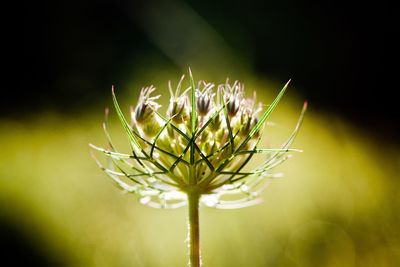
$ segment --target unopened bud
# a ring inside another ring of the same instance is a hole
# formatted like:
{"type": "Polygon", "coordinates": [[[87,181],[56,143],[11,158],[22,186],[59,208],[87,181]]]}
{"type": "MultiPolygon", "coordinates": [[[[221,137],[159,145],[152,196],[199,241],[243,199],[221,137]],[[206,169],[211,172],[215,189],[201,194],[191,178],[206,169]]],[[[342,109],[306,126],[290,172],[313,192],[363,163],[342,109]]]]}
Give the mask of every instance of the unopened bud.
{"type": "Polygon", "coordinates": [[[188,100],[186,95],[185,95],[183,96],[182,96],[177,99],[171,98],[169,107],[167,113],[168,116],[172,118],[172,121],[176,123],[182,123],[189,118],[188,105],[188,100]]]}
{"type": "Polygon", "coordinates": [[[224,96],[226,104],[227,112],[230,117],[232,117],[236,116],[239,110],[242,103],[244,87],[239,83],[235,82],[232,86],[229,86],[229,84],[225,85],[224,92],[224,96]]]}
{"type": "Polygon", "coordinates": [[[143,132],[147,136],[152,137],[156,135],[161,127],[159,121],[156,116],[155,111],[161,106],[154,101],[159,98],[159,96],[151,97],[150,98],[150,94],[156,89],[153,87],[147,87],[142,89],[140,95],[138,103],[136,107],[133,112],[132,116],[134,121],[137,125],[143,132]]]}
{"type": "Polygon", "coordinates": [[[197,111],[200,116],[206,116],[210,111],[212,107],[212,99],[215,95],[211,90],[214,86],[214,84],[208,84],[204,82],[203,81],[204,88],[200,91],[200,89],[196,90],[196,99],[197,111]]]}

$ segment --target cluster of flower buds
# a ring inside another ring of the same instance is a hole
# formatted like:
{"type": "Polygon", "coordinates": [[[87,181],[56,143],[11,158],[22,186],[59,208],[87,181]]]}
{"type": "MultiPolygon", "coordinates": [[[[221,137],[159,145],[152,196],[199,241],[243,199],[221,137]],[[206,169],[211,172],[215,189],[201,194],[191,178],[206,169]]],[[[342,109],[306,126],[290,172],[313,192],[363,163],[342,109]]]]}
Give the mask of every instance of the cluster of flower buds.
{"type": "Polygon", "coordinates": [[[194,190],[201,195],[201,202],[208,206],[220,208],[236,208],[258,203],[260,193],[268,183],[269,178],[276,176],[271,169],[286,160],[290,151],[299,151],[289,148],[298,132],[306,107],[305,103],[296,128],[285,144],[277,149],[261,149],[257,147],[261,137],[261,132],[268,117],[275,108],[286,90],[287,83],[273,102],[262,113],[262,105],[256,103],[256,96],[246,99],[243,84],[236,82],[230,84],[228,80],[218,86],[202,81],[196,84],[190,72],[189,87],[183,88],[184,76],[180,79],[174,91],[169,82],[170,100],[165,116],[159,112],[160,105],[156,101],[160,96],[151,96],[155,89],[151,86],[142,89],[137,105],[131,109],[131,123],[126,120],[113,93],[114,106],[131,144],[131,155],[118,152],[112,142],[106,122],[104,127],[109,143],[109,148],[92,147],[106,155],[108,159],[107,167],[96,159],[100,167],[124,190],[138,194],[142,203],[153,207],[172,208],[183,206],[187,203],[186,192],[194,190]],[[262,154],[267,156],[256,169],[245,171],[246,166],[255,154],[262,154]]]}

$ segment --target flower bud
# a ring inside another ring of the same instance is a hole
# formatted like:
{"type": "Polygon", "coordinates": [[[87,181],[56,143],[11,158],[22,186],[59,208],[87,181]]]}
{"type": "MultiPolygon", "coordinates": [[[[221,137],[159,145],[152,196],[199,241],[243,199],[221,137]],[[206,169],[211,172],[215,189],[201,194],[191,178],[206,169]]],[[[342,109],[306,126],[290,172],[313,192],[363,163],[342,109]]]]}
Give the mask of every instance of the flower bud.
{"type": "MultiPolygon", "coordinates": [[[[253,98],[253,99],[248,98],[248,99],[243,100],[243,103],[241,107],[242,108],[241,113],[241,124],[242,126],[240,131],[240,135],[244,136],[248,135],[258,122],[259,120],[258,114],[261,110],[261,103],[257,108],[253,107],[255,106],[255,94],[253,98]]],[[[258,138],[260,134],[259,131],[253,137],[258,138]]]]}
{"type": "Polygon", "coordinates": [[[221,129],[222,121],[222,116],[223,115],[219,114],[211,121],[210,125],[211,127],[211,129],[215,131],[221,129]]]}
{"type": "Polygon", "coordinates": [[[133,112],[132,116],[134,121],[137,125],[143,132],[147,136],[152,137],[156,135],[161,127],[158,119],[156,116],[155,111],[161,106],[154,101],[159,98],[159,96],[151,97],[150,98],[150,94],[156,89],[152,87],[147,87],[142,89],[140,95],[138,103],[133,112]]]}
{"type": "Polygon", "coordinates": [[[186,95],[184,95],[176,99],[172,97],[171,96],[169,107],[167,111],[167,115],[172,118],[172,121],[179,124],[179,123],[183,123],[184,121],[188,120],[189,116],[188,105],[188,99],[186,95]]]}
{"type": "Polygon", "coordinates": [[[171,81],[169,81],[168,85],[170,93],[170,103],[167,111],[167,115],[172,118],[172,122],[180,124],[185,122],[189,120],[189,102],[188,97],[185,93],[190,89],[186,89],[181,95],[180,92],[181,86],[185,76],[183,75],[177,85],[175,92],[173,91],[171,81]]]}
{"type": "Polygon", "coordinates": [[[215,94],[213,94],[211,90],[214,86],[214,84],[208,84],[203,81],[204,88],[201,90],[197,89],[196,92],[196,99],[197,111],[200,116],[206,116],[210,111],[212,107],[212,99],[215,94]]]}
{"type": "Polygon", "coordinates": [[[225,99],[228,116],[232,117],[236,116],[239,110],[242,103],[243,95],[244,88],[242,84],[236,82],[231,86],[228,85],[230,84],[226,84],[224,88],[224,97],[225,99]]]}

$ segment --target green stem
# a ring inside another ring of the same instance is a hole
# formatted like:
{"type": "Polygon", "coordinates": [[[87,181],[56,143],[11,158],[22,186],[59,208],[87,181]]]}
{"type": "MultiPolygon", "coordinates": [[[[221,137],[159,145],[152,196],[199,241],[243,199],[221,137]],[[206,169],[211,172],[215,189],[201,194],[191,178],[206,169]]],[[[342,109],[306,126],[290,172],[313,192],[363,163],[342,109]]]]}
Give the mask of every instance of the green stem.
{"type": "Polygon", "coordinates": [[[200,193],[191,191],[187,193],[188,197],[188,226],[189,230],[188,234],[189,250],[189,267],[201,267],[200,249],[199,216],[199,203],[200,193]]]}

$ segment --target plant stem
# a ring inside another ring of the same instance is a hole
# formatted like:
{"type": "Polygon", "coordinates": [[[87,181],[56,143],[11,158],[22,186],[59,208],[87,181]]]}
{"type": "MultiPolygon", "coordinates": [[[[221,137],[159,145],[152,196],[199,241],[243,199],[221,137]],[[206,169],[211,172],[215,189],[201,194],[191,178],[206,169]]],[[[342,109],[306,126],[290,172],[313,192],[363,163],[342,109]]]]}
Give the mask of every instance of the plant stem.
{"type": "Polygon", "coordinates": [[[199,215],[199,202],[200,194],[194,191],[190,191],[187,193],[188,197],[188,226],[189,258],[189,267],[201,267],[200,248],[199,215]]]}

